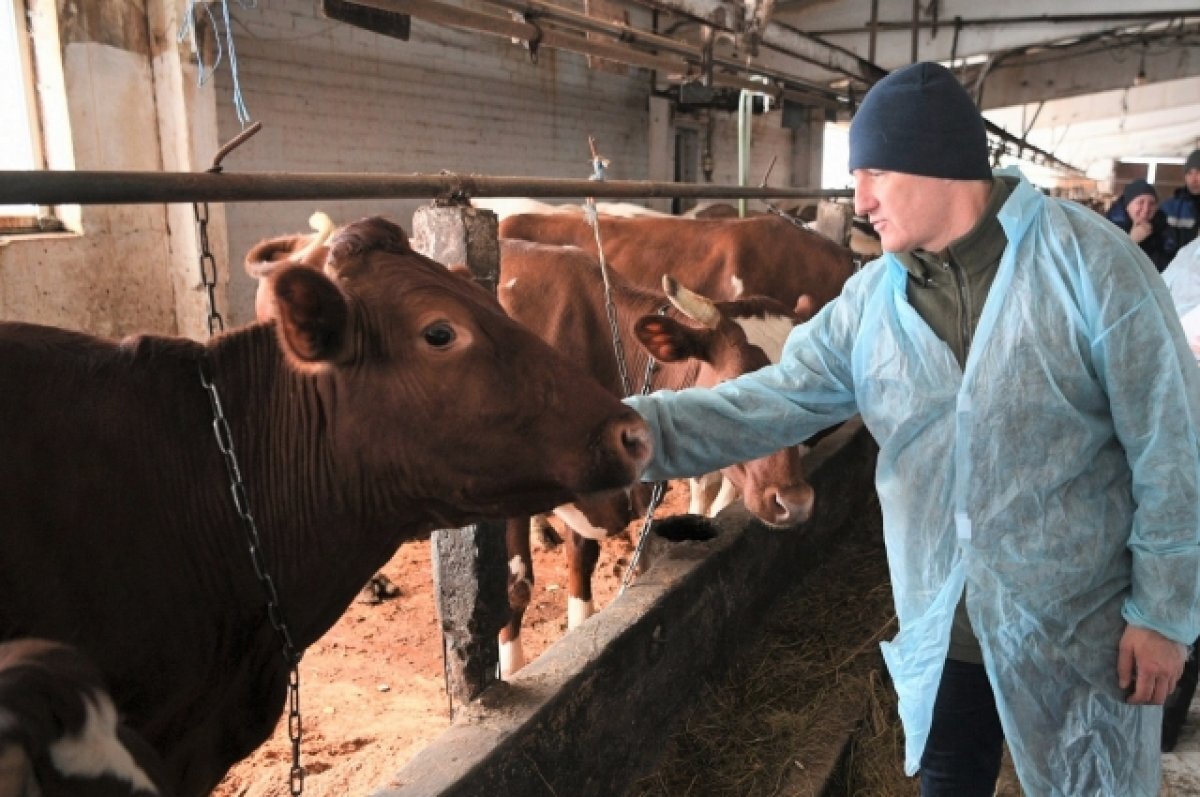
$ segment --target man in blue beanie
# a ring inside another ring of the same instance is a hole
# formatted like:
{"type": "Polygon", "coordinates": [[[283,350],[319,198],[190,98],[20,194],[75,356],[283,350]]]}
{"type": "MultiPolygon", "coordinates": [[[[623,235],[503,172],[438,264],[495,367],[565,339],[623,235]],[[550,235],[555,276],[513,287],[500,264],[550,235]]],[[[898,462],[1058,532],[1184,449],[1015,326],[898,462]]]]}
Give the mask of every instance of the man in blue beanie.
{"type": "Polygon", "coordinates": [[[886,251],[847,282],[840,296],[791,333],[779,363],[715,387],[626,398],[648,421],[656,443],[646,480],[694,475],[790,446],[858,413],[879,446],[875,473],[900,631],[881,648],[899,698],[908,774],[920,773],[922,796],[992,797],[1006,740],[1025,795],[1156,797],[1159,790],[1161,705],[1180,677],[1188,644],[1200,635],[1200,378],[1162,278],[1126,233],[1080,204],[1048,197],[1014,172],[991,174],[984,120],[952,73],[935,63],[918,63],[889,74],[868,92],[851,124],[850,163],[856,182],[856,211],[872,222],[886,251]]]}
{"type": "Polygon", "coordinates": [[[1171,261],[1174,254],[1174,246],[1168,246],[1169,237],[1167,219],[1159,208],[1157,190],[1144,179],[1135,179],[1126,186],[1122,193],[1105,214],[1108,219],[1129,234],[1131,238],[1151,260],[1159,272],[1163,271],[1171,261]]]}

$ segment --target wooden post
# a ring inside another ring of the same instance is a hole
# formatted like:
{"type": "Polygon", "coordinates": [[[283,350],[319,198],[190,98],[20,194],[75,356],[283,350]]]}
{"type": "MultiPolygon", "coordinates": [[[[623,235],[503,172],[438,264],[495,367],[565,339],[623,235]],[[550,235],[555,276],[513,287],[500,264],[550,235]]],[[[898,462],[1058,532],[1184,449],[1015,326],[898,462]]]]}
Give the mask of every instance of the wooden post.
{"type": "MultiPolygon", "coordinates": [[[[445,650],[447,687],[450,697],[462,704],[474,699],[498,677],[499,652],[498,633],[508,618],[507,585],[507,562],[504,520],[489,520],[463,528],[437,530],[432,536],[433,576],[445,650]]],[[[414,215],[412,245],[415,250],[446,265],[465,264],[480,283],[495,293],[499,271],[498,220],[492,211],[470,207],[432,205],[419,208],[414,215]]]]}

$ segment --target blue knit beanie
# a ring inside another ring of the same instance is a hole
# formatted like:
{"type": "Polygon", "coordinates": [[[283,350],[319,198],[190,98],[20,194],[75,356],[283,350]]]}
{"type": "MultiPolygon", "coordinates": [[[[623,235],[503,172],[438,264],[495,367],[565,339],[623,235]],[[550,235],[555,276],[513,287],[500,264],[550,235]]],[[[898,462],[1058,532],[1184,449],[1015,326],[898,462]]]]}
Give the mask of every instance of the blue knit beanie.
{"type": "Polygon", "coordinates": [[[951,72],[937,63],[921,62],[894,71],[871,87],[853,118],[849,135],[849,170],[872,169],[959,180],[989,180],[992,176],[984,121],[972,99],[951,72]]]}
{"type": "Polygon", "coordinates": [[[1142,195],[1147,195],[1151,196],[1157,201],[1158,198],[1156,190],[1146,180],[1138,178],[1132,181],[1126,186],[1122,194],[1122,200],[1126,205],[1135,198],[1142,195]]]}

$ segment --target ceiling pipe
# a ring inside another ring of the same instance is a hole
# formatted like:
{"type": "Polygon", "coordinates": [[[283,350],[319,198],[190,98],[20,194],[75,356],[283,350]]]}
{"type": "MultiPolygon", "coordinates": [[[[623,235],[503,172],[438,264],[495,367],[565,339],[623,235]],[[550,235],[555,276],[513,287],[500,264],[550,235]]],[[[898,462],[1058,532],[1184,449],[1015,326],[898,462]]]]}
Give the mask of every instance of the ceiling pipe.
{"type": "MultiPolygon", "coordinates": [[[[761,32],[760,44],[782,55],[793,57],[843,76],[871,84],[886,74],[884,70],[843,47],[824,42],[812,35],[782,23],[769,22],[761,32]]],[[[723,0],[635,0],[638,5],[686,16],[728,31],[739,33],[742,20],[731,11],[732,6],[723,0]]]]}
{"type": "Polygon", "coordinates": [[[95,171],[0,171],[0,205],[137,204],[263,201],[290,201],[419,198],[463,199],[471,197],[618,198],[821,198],[853,196],[851,189],[835,189],[730,186],[667,182],[509,177],[446,173],[435,175],[405,175],[370,173],[275,173],[95,171]]]}
{"type": "MultiPolygon", "coordinates": [[[[962,20],[962,27],[1003,26],[1029,24],[1049,24],[1110,23],[1160,21],[1195,18],[1200,15],[1178,11],[1171,12],[1137,12],[1100,14],[1028,15],[1009,17],[994,17],[962,20]]],[[[860,34],[864,32],[864,26],[824,29],[808,31],[810,35],[817,37],[860,34]]],[[[875,21],[875,26],[878,31],[907,31],[914,26],[914,21],[875,21]]],[[[923,21],[916,24],[921,28],[936,28],[938,21],[923,21]]]]}
{"type": "MultiPolygon", "coordinates": [[[[531,19],[549,19],[585,28],[580,31],[610,35],[621,41],[654,48],[666,41],[681,59],[668,58],[640,50],[626,44],[611,44],[523,21],[500,17],[430,0],[354,0],[355,4],[411,16],[434,24],[533,42],[538,46],[565,50],[653,70],[676,82],[699,78],[705,56],[699,47],[650,33],[635,32],[630,27],[592,18],[536,0],[529,2],[512,2],[499,0],[498,4],[531,14],[531,19]]],[[[830,89],[800,80],[776,70],[754,67],[727,59],[713,58],[713,65],[732,72],[745,74],[745,78],[723,72],[713,72],[713,85],[742,90],[751,90],[809,105],[837,109],[845,106],[846,100],[830,89]],[[765,77],[774,82],[773,86],[749,79],[752,75],[765,77]]]]}
{"type": "Polygon", "coordinates": [[[654,33],[639,31],[626,24],[606,21],[574,10],[564,8],[539,0],[486,0],[486,2],[516,11],[529,18],[567,24],[573,28],[587,32],[608,35],[627,45],[646,47],[692,58],[700,59],[702,55],[701,47],[654,33]]]}
{"type": "MultiPolygon", "coordinates": [[[[703,75],[707,63],[731,71],[749,72],[776,81],[781,89],[806,98],[807,103],[822,98],[819,104],[836,108],[843,104],[840,96],[826,87],[803,81],[760,64],[752,67],[740,62],[711,55],[699,44],[695,45],[657,34],[638,31],[625,24],[606,21],[541,0],[486,0],[491,3],[524,14],[529,14],[536,19],[562,23],[587,32],[608,35],[625,44],[664,50],[683,56],[703,75]]],[[[742,86],[729,86],[763,92],[763,84],[748,83],[742,86]]]]}
{"type": "Polygon", "coordinates": [[[687,73],[687,63],[635,50],[628,47],[609,44],[553,30],[547,30],[527,22],[504,18],[430,0],[355,0],[354,4],[407,15],[432,23],[454,28],[518,39],[539,46],[566,50],[672,74],[687,73]]]}
{"type": "MultiPolygon", "coordinates": [[[[530,23],[507,19],[429,0],[355,0],[356,4],[410,15],[436,24],[536,42],[540,45],[599,57],[656,71],[674,81],[698,79],[704,56],[697,46],[695,57],[684,55],[681,59],[665,58],[624,46],[597,42],[584,36],[543,29],[530,23]]],[[[778,99],[788,99],[799,104],[837,109],[848,107],[850,100],[825,89],[797,81],[769,70],[760,70],[721,59],[713,60],[726,68],[738,68],[748,75],[761,75],[777,81],[777,85],[771,86],[745,78],[714,72],[712,79],[714,85],[769,94],[778,99]]],[[[1078,172],[1078,168],[1068,164],[993,125],[990,131],[1004,142],[1015,144],[1068,171],[1078,172]]],[[[605,27],[624,31],[625,27],[589,18],[588,23],[597,32],[614,33],[605,27]]],[[[565,21],[572,16],[568,11],[537,0],[531,2],[560,14],[565,21]]],[[[887,72],[874,65],[868,65],[871,70],[871,84],[887,72]]],[[[771,44],[771,31],[781,28],[772,22],[764,33],[764,44],[771,44]]],[[[705,3],[713,0],[668,0],[668,4],[705,3]]],[[[644,41],[660,37],[656,34],[643,34],[644,41]]],[[[499,196],[527,195],[519,194],[479,194],[499,196]]],[[[691,194],[675,194],[670,196],[695,196],[691,194]]],[[[717,17],[725,19],[724,10],[717,17]]],[[[857,59],[861,66],[868,63],[857,59]]],[[[663,0],[651,0],[656,5],[663,0]]]]}

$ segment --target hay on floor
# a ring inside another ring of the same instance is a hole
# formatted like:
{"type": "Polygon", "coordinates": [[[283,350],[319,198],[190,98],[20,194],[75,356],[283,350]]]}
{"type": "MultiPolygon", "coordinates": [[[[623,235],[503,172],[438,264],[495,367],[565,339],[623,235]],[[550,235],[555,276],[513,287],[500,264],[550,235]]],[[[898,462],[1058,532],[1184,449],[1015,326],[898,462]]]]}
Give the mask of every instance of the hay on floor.
{"type": "Polygon", "coordinates": [[[698,707],[669,744],[660,769],[639,782],[627,793],[632,797],[746,797],[818,794],[835,762],[840,759],[847,734],[854,732],[853,741],[844,756],[849,770],[828,781],[836,794],[884,796],[917,794],[916,780],[904,776],[901,767],[903,742],[890,685],[885,682],[877,643],[894,635],[895,625],[877,503],[864,508],[862,523],[790,591],[781,596],[764,620],[761,638],[744,652],[726,676],[704,685],[698,707]]]}

